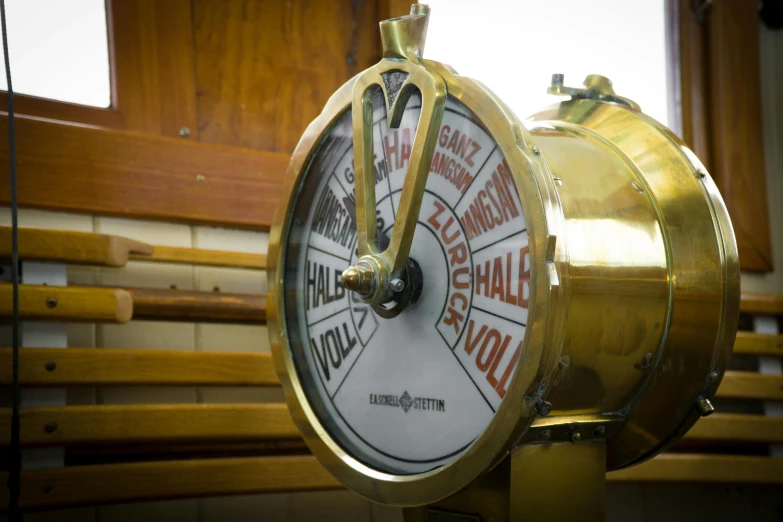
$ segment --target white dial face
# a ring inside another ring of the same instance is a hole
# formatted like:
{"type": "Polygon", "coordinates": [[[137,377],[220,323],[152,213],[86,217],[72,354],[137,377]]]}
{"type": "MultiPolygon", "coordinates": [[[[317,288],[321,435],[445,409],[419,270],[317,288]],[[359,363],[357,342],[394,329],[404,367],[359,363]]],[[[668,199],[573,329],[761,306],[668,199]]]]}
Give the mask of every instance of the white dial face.
{"type": "MultiPolygon", "coordinates": [[[[456,100],[448,98],[410,254],[421,270],[423,281],[420,298],[396,317],[385,320],[340,284],[340,273],[357,261],[351,113],[345,113],[327,133],[308,166],[294,206],[285,253],[285,312],[290,351],[309,402],[330,434],[351,456],[377,470],[395,474],[416,474],[456,460],[487,427],[501,403],[522,353],[530,292],[528,236],[515,182],[500,150],[474,114],[456,100]]],[[[377,95],[374,106],[375,186],[379,237],[391,235],[420,111],[420,97],[412,95],[398,129],[388,129],[385,109],[377,95]]]]}

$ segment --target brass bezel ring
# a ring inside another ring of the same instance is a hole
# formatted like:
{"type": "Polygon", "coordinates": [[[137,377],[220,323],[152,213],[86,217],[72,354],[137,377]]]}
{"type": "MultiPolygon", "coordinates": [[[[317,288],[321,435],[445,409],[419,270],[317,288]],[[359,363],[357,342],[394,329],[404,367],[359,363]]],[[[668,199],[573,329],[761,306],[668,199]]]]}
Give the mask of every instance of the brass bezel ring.
{"type": "Polygon", "coordinates": [[[500,148],[512,171],[528,229],[531,263],[531,289],[529,315],[520,359],[504,399],[488,427],[458,459],[435,470],[415,475],[394,475],[375,470],[348,454],[323,426],[307,399],[292,359],[288,343],[284,313],[283,269],[285,258],[285,243],[296,194],[313,154],[324,135],[341,115],[351,108],[353,88],[356,77],[344,84],[330,99],[320,115],[310,124],[297,146],[287,169],[281,201],[270,234],[267,271],[268,279],[267,322],[276,371],[285,392],[286,401],[295,423],[312,453],[341,483],[361,495],[377,502],[400,506],[413,506],[431,503],[457,492],[504,458],[532,423],[537,402],[546,391],[559,356],[561,339],[556,326],[565,320],[560,316],[565,307],[557,305],[566,293],[556,272],[563,268],[557,255],[557,233],[562,217],[551,176],[525,128],[514,114],[488,89],[474,80],[456,75],[450,68],[436,62],[424,61],[446,81],[448,94],[473,111],[500,148]]]}

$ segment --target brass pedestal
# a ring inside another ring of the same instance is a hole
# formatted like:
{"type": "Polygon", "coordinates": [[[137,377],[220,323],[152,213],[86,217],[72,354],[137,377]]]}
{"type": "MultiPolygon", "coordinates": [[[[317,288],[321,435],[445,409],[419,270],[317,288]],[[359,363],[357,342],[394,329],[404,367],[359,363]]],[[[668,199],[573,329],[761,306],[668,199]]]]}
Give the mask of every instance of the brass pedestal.
{"type": "Polygon", "coordinates": [[[509,457],[496,467],[493,471],[458,493],[429,506],[404,509],[404,522],[505,522],[514,521],[557,522],[565,520],[579,520],[583,522],[594,522],[603,521],[605,517],[605,476],[606,448],[604,444],[597,443],[562,444],[520,446],[514,449],[509,457]]]}

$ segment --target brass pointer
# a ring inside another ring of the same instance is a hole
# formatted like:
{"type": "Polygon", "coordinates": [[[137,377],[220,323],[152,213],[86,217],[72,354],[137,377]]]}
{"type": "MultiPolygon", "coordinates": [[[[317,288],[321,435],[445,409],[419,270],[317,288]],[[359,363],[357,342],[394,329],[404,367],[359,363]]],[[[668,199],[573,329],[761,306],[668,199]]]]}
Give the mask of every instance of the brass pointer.
{"type": "MultiPolygon", "coordinates": [[[[395,289],[404,287],[406,267],[439,129],[441,124],[447,91],[444,79],[422,59],[430,10],[426,5],[414,4],[410,15],[380,23],[383,52],[383,60],[359,76],[353,88],[353,135],[355,179],[358,262],[343,272],[342,283],[345,288],[355,292],[378,311],[385,310],[381,305],[399,297],[395,289]],[[373,96],[378,87],[384,94],[390,128],[397,128],[402,118],[408,98],[418,89],[422,98],[422,106],[389,247],[382,251],[379,247],[376,229],[376,202],[373,172],[373,96]]],[[[405,307],[397,303],[395,316],[405,307]]]]}

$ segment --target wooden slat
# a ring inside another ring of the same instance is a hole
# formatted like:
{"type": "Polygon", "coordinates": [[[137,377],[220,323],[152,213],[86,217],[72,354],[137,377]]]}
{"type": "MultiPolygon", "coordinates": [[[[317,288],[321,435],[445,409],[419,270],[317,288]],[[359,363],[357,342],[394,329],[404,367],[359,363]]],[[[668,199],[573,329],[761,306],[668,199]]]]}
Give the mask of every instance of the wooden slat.
{"type": "Polygon", "coordinates": [[[716,396],[720,398],[747,399],[770,400],[783,400],[783,376],[779,375],[766,375],[753,372],[739,371],[727,371],[724,376],[717,391],[716,396]]]}
{"type": "MultiPolygon", "coordinates": [[[[242,441],[252,441],[299,438],[299,434],[284,404],[190,404],[186,405],[99,405],[25,408],[21,409],[21,443],[23,447],[110,443],[115,444],[130,443],[134,444],[215,441],[234,443],[242,441]]],[[[10,410],[0,410],[0,446],[10,444],[10,410]]]]}
{"type": "MultiPolygon", "coordinates": [[[[20,508],[27,510],[84,505],[181,498],[297,491],[338,489],[342,486],[312,456],[287,456],[225,459],[192,460],[80,466],[22,471],[21,484],[20,508]]],[[[0,488],[0,509],[8,503],[7,488],[0,488]]]]}
{"type": "MultiPolygon", "coordinates": [[[[110,349],[71,348],[64,350],[41,348],[25,348],[21,353],[20,375],[22,386],[96,386],[119,385],[206,385],[273,386],[279,384],[269,354],[242,352],[195,352],[171,350],[110,349]],[[47,362],[54,362],[57,369],[50,371],[46,369],[47,362]]],[[[718,391],[718,397],[769,400],[783,400],[783,376],[761,375],[753,372],[727,371],[718,391]]],[[[10,348],[0,348],[0,376],[0,384],[10,384],[10,348]]]]}
{"type": "Polygon", "coordinates": [[[179,247],[155,246],[153,251],[148,254],[132,254],[130,259],[142,261],[149,261],[169,263],[190,264],[253,269],[266,269],[266,255],[203,249],[195,249],[179,247]]]}
{"type": "MultiPolygon", "coordinates": [[[[269,353],[224,352],[198,352],[178,350],[109,349],[75,348],[62,349],[42,348],[25,348],[20,351],[20,382],[22,386],[31,387],[88,386],[186,385],[221,386],[280,386],[269,353]]],[[[11,348],[0,348],[0,385],[9,385],[11,381],[11,348]]]]}
{"type": "MultiPolygon", "coordinates": [[[[133,303],[129,293],[120,289],[92,287],[64,287],[40,285],[19,285],[19,303],[20,315],[23,320],[67,321],[86,322],[103,322],[124,323],[131,319],[133,312],[133,303]]],[[[12,295],[12,284],[3,282],[0,286],[0,320],[7,320],[13,316],[12,295]]]]}
{"type": "MultiPolygon", "coordinates": [[[[255,494],[277,492],[340,489],[341,485],[312,456],[288,456],[174,461],[66,467],[23,471],[20,507],[26,510],[58,508],[72,506],[210,496],[255,494]]],[[[765,484],[783,485],[783,459],[759,457],[686,454],[664,454],[637,466],[607,473],[608,482],[651,482],[765,484]]],[[[8,505],[7,488],[1,488],[0,506],[8,505]]]]}
{"type": "MultiPolygon", "coordinates": [[[[120,267],[125,265],[130,254],[152,254],[154,246],[117,236],[82,232],[53,230],[30,228],[20,228],[18,232],[19,258],[23,260],[46,261],[56,261],[64,263],[120,267]]],[[[11,259],[11,227],[0,227],[0,259],[11,259]]]]}
{"type": "Polygon", "coordinates": [[[187,291],[163,289],[148,289],[126,288],[133,301],[134,319],[163,320],[176,320],[202,322],[263,324],[266,320],[266,295],[187,291]]]}
{"type": "Polygon", "coordinates": [[[685,435],[685,440],[714,441],[743,442],[770,444],[783,444],[783,418],[760,415],[745,414],[716,413],[710,416],[701,418],[685,435]]]}
{"type": "Polygon", "coordinates": [[[778,459],[765,457],[687,454],[675,454],[665,453],[637,466],[607,473],[607,482],[667,482],[690,483],[696,482],[705,483],[759,484],[783,485],[783,459],[778,459]]]}
{"type": "MultiPolygon", "coordinates": [[[[20,206],[155,219],[265,229],[270,226],[280,197],[282,181],[290,156],[285,154],[202,143],[180,138],[169,138],[60,123],[17,115],[16,124],[19,180],[18,193],[20,206]]],[[[0,116],[0,178],[8,179],[7,114],[0,116]]],[[[0,204],[9,204],[9,192],[0,190],[0,204]]]]}
{"type": "MultiPolygon", "coordinates": [[[[299,438],[299,434],[284,404],[196,404],[192,405],[110,405],[25,408],[21,411],[22,447],[110,443],[190,443],[204,441],[218,441],[229,445],[241,441],[299,438]]],[[[740,442],[767,444],[783,444],[783,418],[746,414],[718,414],[700,419],[685,436],[685,440],[740,442]]],[[[0,409],[0,446],[9,444],[10,412],[0,409]]]]}
{"type": "Polygon", "coordinates": [[[742,312],[750,314],[775,315],[783,315],[783,295],[767,294],[744,292],[741,295],[741,303],[740,308],[742,312]]]}
{"type": "Polygon", "coordinates": [[[733,351],[734,354],[769,356],[783,356],[783,335],[771,335],[740,331],[737,335],[733,351]]]}
{"type": "Polygon", "coordinates": [[[226,458],[301,455],[311,454],[302,438],[279,438],[277,439],[237,440],[189,442],[185,441],[109,444],[72,445],[65,448],[68,465],[86,465],[173,460],[184,458],[198,459],[207,458],[226,458]]]}

